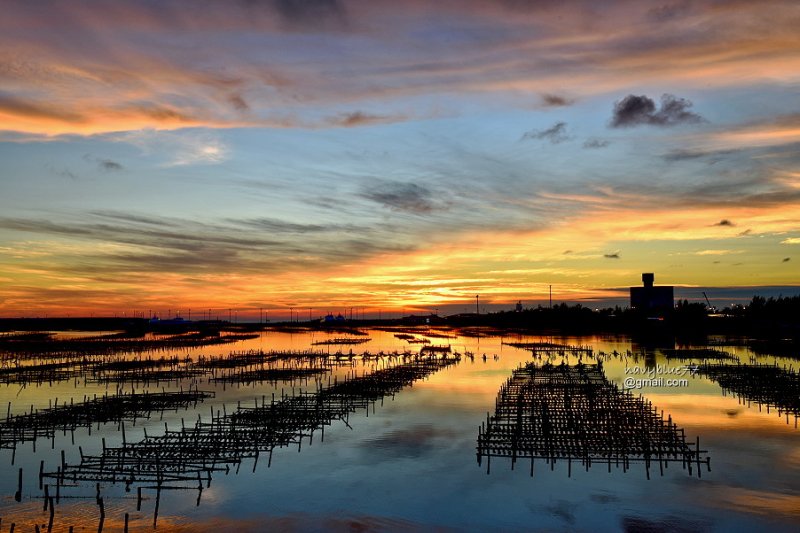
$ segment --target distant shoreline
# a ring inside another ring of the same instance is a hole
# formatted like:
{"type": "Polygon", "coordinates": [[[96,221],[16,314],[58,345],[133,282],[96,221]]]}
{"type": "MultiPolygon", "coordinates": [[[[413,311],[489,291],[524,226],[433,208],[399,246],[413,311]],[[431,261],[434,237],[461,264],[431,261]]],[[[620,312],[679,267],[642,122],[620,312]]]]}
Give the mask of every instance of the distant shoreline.
{"type": "Polygon", "coordinates": [[[570,307],[562,306],[553,309],[545,308],[528,309],[520,312],[505,312],[482,314],[462,314],[443,317],[435,315],[410,315],[403,318],[351,320],[329,323],[319,321],[237,322],[211,320],[187,321],[177,324],[166,321],[162,324],[141,318],[107,317],[0,318],[0,333],[18,331],[123,331],[141,334],[149,332],[175,333],[210,330],[234,330],[251,332],[270,329],[332,331],[374,327],[430,327],[459,329],[478,328],[474,333],[497,334],[569,335],[620,334],[636,337],[660,337],[697,338],[710,335],[721,335],[769,340],[784,339],[800,344],[800,320],[797,313],[790,313],[785,316],[710,315],[698,307],[676,310],[661,316],[650,316],[627,309],[615,312],[611,310],[593,311],[581,306],[570,307]]]}

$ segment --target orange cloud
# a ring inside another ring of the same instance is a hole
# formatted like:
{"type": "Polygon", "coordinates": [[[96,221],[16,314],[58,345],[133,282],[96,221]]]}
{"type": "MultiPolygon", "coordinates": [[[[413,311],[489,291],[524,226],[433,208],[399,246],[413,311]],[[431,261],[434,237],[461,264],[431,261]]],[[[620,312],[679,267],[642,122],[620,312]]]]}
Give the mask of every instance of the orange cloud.
{"type": "MultiPolygon", "coordinates": [[[[22,3],[9,4],[0,30],[0,75],[5,93],[0,99],[0,113],[6,130],[47,135],[88,134],[149,128],[279,126],[320,127],[365,125],[409,119],[414,114],[370,110],[377,102],[381,107],[423,95],[488,92],[516,106],[523,100],[518,93],[559,95],[566,89],[577,98],[640,86],[643,78],[650,84],[701,88],[798,81],[800,39],[795,31],[800,15],[794,2],[741,3],[723,8],[712,2],[699,2],[664,15],[641,3],[621,1],[604,5],[602,10],[567,5],[539,7],[480,1],[460,3],[377,2],[321,13],[314,20],[267,6],[204,5],[203,9],[189,9],[180,1],[152,7],[133,2],[115,2],[113,6],[79,2],[52,7],[45,14],[22,3]],[[425,42],[411,42],[407,36],[436,19],[437,12],[442,20],[456,18],[494,37],[485,39],[459,33],[456,25],[441,28],[441,33],[459,37],[457,48],[434,36],[425,42]],[[298,31],[319,35],[342,46],[335,59],[327,59],[328,47],[291,41],[298,31]],[[260,35],[265,40],[239,41],[236,34],[260,35]]],[[[790,142],[798,137],[796,128],[778,132],[726,134],[728,143],[790,142]]]]}
{"type": "MultiPolygon", "coordinates": [[[[624,288],[637,282],[641,272],[666,263],[670,250],[682,250],[686,260],[704,261],[734,250],[738,260],[749,260],[751,265],[723,271],[709,270],[707,263],[687,263],[687,270],[659,269],[671,284],[740,285],[742,279],[766,280],[774,284],[800,284],[800,275],[790,270],[771,269],[767,272],[760,266],[764,251],[751,248],[762,242],[756,235],[770,236],[800,228],[800,203],[775,206],[748,206],[660,209],[610,208],[564,219],[536,231],[474,231],[456,235],[430,236],[429,243],[412,252],[396,251],[356,257],[347,262],[294,263],[290,271],[258,272],[256,267],[234,272],[221,263],[222,271],[175,272],[150,270],[149,261],[137,260],[129,266],[113,266],[118,257],[134,257],[144,251],[135,245],[108,244],[101,246],[77,243],[6,248],[25,250],[10,264],[0,265],[0,276],[13,281],[0,283],[0,307],[25,313],[57,309],[71,313],[175,307],[177,301],[185,309],[289,306],[331,309],[365,305],[369,310],[410,307],[419,308],[473,301],[476,293],[487,303],[547,299],[551,284],[556,300],[591,300],[626,295],[624,288]],[[99,273],[57,268],[59,263],[81,261],[84,256],[94,256],[99,273]],[[704,242],[725,243],[736,248],[696,250],[704,242]],[[620,260],[611,261],[603,257],[609,249],[619,250],[620,260]],[[715,223],[723,219],[735,220],[736,226],[720,226],[715,223]],[[124,268],[125,276],[113,276],[113,268],[124,268]],[[752,231],[741,238],[742,227],[752,231]]],[[[781,237],[773,237],[776,246],[781,237]]]]}

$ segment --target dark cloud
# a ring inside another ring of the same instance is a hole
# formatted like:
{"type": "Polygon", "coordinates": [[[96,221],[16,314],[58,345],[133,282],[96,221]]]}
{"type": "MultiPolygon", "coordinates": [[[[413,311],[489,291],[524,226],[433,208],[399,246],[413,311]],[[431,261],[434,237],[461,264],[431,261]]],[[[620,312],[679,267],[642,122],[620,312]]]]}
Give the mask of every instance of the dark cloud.
{"type": "Polygon", "coordinates": [[[664,161],[673,162],[691,160],[707,160],[711,165],[722,160],[727,156],[741,152],[741,150],[728,149],[726,150],[713,150],[709,151],[687,150],[674,150],[661,156],[664,161]]]}
{"type": "Polygon", "coordinates": [[[734,227],[736,223],[734,223],[728,219],[723,219],[716,223],[712,225],[714,226],[727,227],[734,227]]]}
{"type": "Polygon", "coordinates": [[[89,154],[84,154],[83,157],[84,160],[90,163],[96,163],[99,169],[107,172],[123,170],[123,165],[119,163],[112,160],[103,158],[95,157],[89,154]]]}
{"type": "Polygon", "coordinates": [[[704,122],[704,119],[699,115],[688,110],[694,105],[687,99],[679,98],[669,94],[662,95],[659,109],[652,99],[644,95],[637,96],[631,94],[619,101],[615,102],[612,119],[610,125],[616,128],[642,125],[671,126],[680,124],[704,122]]]}
{"type": "Polygon", "coordinates": [[[553,144],[557,144],[566,141],[570,139],[566,132],[567,124],[564,122],[559,122],[545,130],[532,130],[523,134],[520,140],[546,140],[553,144]]]}
{"type": "Polygon", "coordinates": [[[682,17],[689,13],[691,6],[690,2],[684,0],[680,2],[670,3],[665,4],[651,8],[647,13],[648,18],[656,22],[664,22],[677,19],[682,17]]]}
{"type": "Polygon", "coordinates": [[[670,152],[661,156],[665,161],[680,161],[689,160],[700,159],[706,156],[708,154],[706,152],[686,150],[674,150],[670,152]]]}
{"type": "Polygon", "coordinates": [[[563,252],[564,255],[567,255],[573,253],[573,251],[568,249],[563,252]]]}
{"type": "Polygon", "coordinates": [[[606,140],[593,138],[586,140],[583,144],[583,149],[600,149],[609,146],[610,142],[606,140]]]}
{"type": "Polygon", "coordinates": [[[322,29],[327,28],[331,29],[344,27],[347,21],[345,8],[339,0],[273,0],[273,4],[281,18],[286,25],[295,29],[322,29]]]}
{"type": "Polygon", "coordinates": [[[783,259],[782,262],[788,262],[792,259],[789,257],[787,257],[783,259]]]}
{"type": "Polygon", "coordinates": [[[613,252],[615,253],[604,254],[604,256],[602,257],[609,259],[620,259],[620,257],[619,252],[613,252]]]}
{"type": "Polygon", "coordinates": [[[228,102],[232,105],[234,109],[241,112],[245,112],[250,110],[250,106],[244,99],[241,95],[237,94],[233,94],[228,96],[228,102]]]}
{"type": "Polygon", "coordinates": [[[68,169],[63,169],[59,171],[57,171],[57,175],[68,178],[71,180],[76,181],[78,180],[78,176],[74,173],[68,169]]]}
{"type": "Polygon", "coordinates": [[[370,186],[359,195],[393,210],[403,211],[420,214],[428,213],[434,210],[436,206],[433,200],[433,192],[426,187],[414,183],[392,182],[384,182],[370,186]]]}
{"type": "Polygon", "coordinates": [[[575,100],[559,95],[546,93],[541,95],[542,105],[545,107],[560,107],[569,106],[573,104],[575,100]]]}
{"type": "Polygon", "coordinates": [[[752,229],[746,229],[738,234],[738,236],[746,236],[752,233],[752,229]]]}
{"type": "Polygon", "coordinates": [[[119,171],[123,169],[123,166],[119,163],[109,159],[98,159],[98,164],[101,169],[105,171],[119,171]]]}
{"type": "Polygon", "coordinates": [[[329,125],[343,127],[354,127],[366,125],[394,122],[405,119],[404,117],[396,116],[371,114],[360,111],[354,111],[356,112],[341,113],[335,116],[325,118],[325,123],[329,125]]]}

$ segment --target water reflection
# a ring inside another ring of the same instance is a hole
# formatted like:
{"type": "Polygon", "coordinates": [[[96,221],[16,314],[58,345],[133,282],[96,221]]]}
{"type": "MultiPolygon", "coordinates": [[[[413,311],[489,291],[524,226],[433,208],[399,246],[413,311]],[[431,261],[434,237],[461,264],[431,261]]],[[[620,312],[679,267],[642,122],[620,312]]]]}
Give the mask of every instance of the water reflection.
{"type": "Polygon", "coordinates": [[[760,410],[762,406],[766,408],[767,414],[772,409],[777,411],[779,415],[784,415],[788,424],[790,415],[794,418],[794,426],[797,427],[800,416],[800,375],[791,368],[784,366],[756,364],[744,365],[740,364],[734,365],[704,364],[698,368],[698,372],[719,383],[723,391],[735,394],[749,406],[750,402],[754,402],[758,405],[760,410]]]}
{"type": "MultiPolygon", "coordinates": [[[[8,406],[7,419],[107,396],[209,391],[216,394],[179,412],[167,410],[149,418],[115,418],[62,435],[63,424],[39,439],[35,452],[29,440],[15,450],[0,450],[0,518],[5,532],[12,521],[25,530],[46,529],[50,508],[43,510],[45,490],[55,503],[55,531],[72,524],[96,529],[100,516],[96,483],[104,502],[105,528],[121,530],[127,513],[133,526],[151,529],[156,502],[159,506],[158,530],[262,529],[266,527],[320,530],[334,523],[351,527],[483,530],[613,530],[640,525],[711,528],[721,530],[794,530],[800,470],[797,430],[773,415],[743,408],[735,397],[723,395],[722,383],[697,374],[682,388],[647,386],[636,392],[668,413],[691,435],[700,435],[715,461],[712,473],[703,465],[702,478],[687,476],[676,461],[648,482],[645,463],[633,457],[627,462],[642,475],[621,475],[629,466],[622,460],[607,473],[608,460],[589,458],[601,468],[576,468],[586,456],[577,432],[553,463],[529,478],[527,456],[523,468],[493,468],[491,477],[475,465],[476,428],[498,400],[498,389],[519,369],[529,364],[592,368],[602,359],[603,380],[621,387],[630,367],[651,371],[700,363],[705,346],[678,346],[679,356],[696,350],[690,360],[668,358],[676,344],[639,345],[624,337],[538,337],[481,329],[464,335],[455,330],[420,328],[327,332],[292,328],[284,332],[269,331],[228,345],[212,344],[82,355],[76,350],[4,355],[9,367],[0,369],[0,401],[8,406]],[[337,400],[324,390],[341,391],[343,383],[412,362],[426,345],[436,346],[428,358],[462,360],[429,373],[395,398],[385,387],[372,390],[382,399],[337,400]],[[184,442],[185,480],[171,478],[180,469],[167,453],[157,449],[184,442]],[[238,452],[209,458],[227,437],[241,442],[238,452]],[[313,342],[355,337],[372,339],[356,347],[313,342]],[[150,464],[155,470],[113,472],[119,456],[125,465],[150,464]],[[80,472],[82,455],[89,475],[102,480],[67,478],[67,474],[80,472]],[[180,371],[169,379],[154,382],[152,372],[180,371]],[[564,346],[583,346],[596,355],[569,353],[564,346]],[[155,457],[165,464],[160,493],[155,457]],[[199,446],[181,435],[195,432],[204,439],[199,446]],[[325,446],[308,446],[313,430],[315,445],[324,429],[325,446]],[[43,460],[47,476],[41,489],[37,477],[43,460]],[[254,439],[263,439],[257,470],[254,439]],[[269,437],[275,440],[271,469],[269,465],[269,437]],[[23,485],[18,485],[19,470],[24,468],[23,485]],[[577,464],[571,473],[568,453],[577,464]],[[242,438],[230,434],[239,427],[242,438]]],[[[745,345],[724,345],[734,360],[784,365],[788,360],[754,354],[745,345]]],[[[587,401],[587,393],[570,392],[573,407],[587,401]]],[[[657,454],[651,449],[650,473],[660,472],[657,454]]],[[[141,339],[179,341],[168,334],[141,339]]],[[[564,395],[555,404],[567,409],[564,395]]]]}
{"type": "MultiPolygon", "coordinates": [[[[121,447],[104,447],[101,455],[94,456],[81,454],[80,464],[74,466],[63,463],[57,471],[44,473],[44,477],[54,479],[59,490],[67,481],[74,484],[90,482],[115,483],[124,481],[127,492],[133,484],[157,490],[156,519],[161,491],[167,489],[186,488],[198,490],[198,506],[204,488],[210,487],[213,472],[229,472],[232,465],[238,469],[244,459],[253,459],[254,471],[261,453],[269,453],[268,467],[275,448],[297,445],[299,451],[305,438],[311,445],[315,431],[320,431],[324,441],[324,428],[335,421],[341,421],[349,427],[349,415],[359,410],[373,408],[376,402],[431,374],[458,361],[456,357],[419,356],[390,367],[347,379],[315,392],[282,397],[277,400],[273,397],[268,404],[264,398],[252,408],[240,406],[232,414],[215,415],[209,423],[198,421],[193,428],[182,427],[176,431],[165,430],[163,435],[147,436],[141,441],[128,444],[124,439],[121,447]]],[[[141,507],[141,490],[139,490],[137,508],[141,507]]]]}

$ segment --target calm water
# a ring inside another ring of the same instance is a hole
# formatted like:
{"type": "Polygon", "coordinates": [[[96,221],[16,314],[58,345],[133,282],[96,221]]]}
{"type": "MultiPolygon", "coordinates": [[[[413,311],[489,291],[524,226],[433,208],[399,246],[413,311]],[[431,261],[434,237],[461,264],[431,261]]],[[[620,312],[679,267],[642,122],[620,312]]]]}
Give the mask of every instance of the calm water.
{"type": "MultiPolygon", "coordinates": [[[[532,361],[531,353],[503,343],[545,341],[591,346],[596,354],[604,351],[606,377],[621,386],[631,372],[682,367],[686,362],[667,359],[661,351],[638,346],[624,338],[460,337],[431,339],[433,345],[450,344],[456,352],[474,352],[474,360],[466,358],[349,417],[349,425],[339,421],[326,428],[323,443],[315,433],[313,444],[275,449],[269,468],[265,459],[244,461],[238,473],[217,473],[197,504],[197,490],[164,491],[159,504],[158,531],[199,530],[467,530],[565,530],[792,531],[800,520],[800,431],[790,419],[723,394],[719,385],[704,378],[689,376],[685,386],[647,386],[638,391],[683,428],[692,443],[697,435],[711,459],[711,471],[692,476],[678,466],[646,479],[644,465],[633,464],[628,472],[599,465],[587,471],[575,465],[569,477],[566,462],[558,462],[553,470],[539,463],[532,479],[526,466],[511,471],[509,460],[493,459],[490,475],[476,461],[478,427],[494,409],[498,391],[519,365],[532,361]]],[[[24,532],[49,521],[38,486],[39,462],[45,460],[45,470],[56,470],[63,449],[67,464],[80,463],[79,445],[85,454],[99,453],[103,436],[108,446],[120,445],[122,438],[116,424],[76,430],[74,446],[69,432],[54,439],[20,445],[12,466],[12,450],[0,450],[0,531],[7,531],[12,521],[24,532]],[[24,471],[22,502],[14,501],[19,467],[24,471]]],[[[199,380],[199,389],[216,391],[216,396],[195,407],[126,426],[127,442],[163,432],[165,421],[171,429],[190,424],[223,407],[229,412],[273,393],[296,394],[328,384],[327,374],[318,385],[312,377],[304,384],[221,385],[199,380]]],[[[60,403],[114,390],[79,380],[40,386],[0,385],[0,401],[14,413],[45,407],[56,397],[60,403]]],[[[139,512],[134,490],[126,494],[123,484],[103,484],[106,531],[121,531],[124,513],[130,514],[130,530],[153,530],[154,492],[147,490],[139,512]]],[[[57,506],[53,530],[97,530],[99,514],[93,482],[63,489],[57,506]]],[[[234,344],[152,354],[190,356],[226,354],[230,351],[312,348],[310,343],[343,334],[308,333],[292,334],[269,331],[254,339],[234,344]]],[[[421,346],[397,339],[392,332],[369,331],[370,342],[351,347],[354,352],[418,351],[421,346]]],[[[357,357],[351,366],[339,366],[331,375],[363,374],[395,364],[388,360],[361,362],[357,357]]],[[[723,347],[748,364],[755,355],[742,347],[723,347]]],[[[152,385],[149,390],[177,390],[187,382],[152,385]]],[[[757,362],[792,364],[790,360],[761,356],[757,362]]]]}

